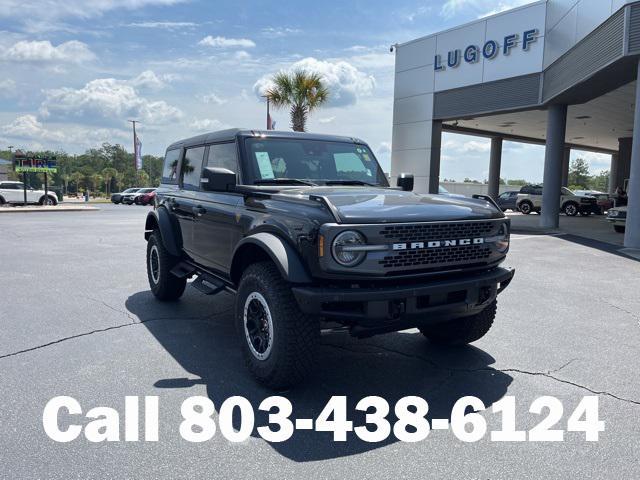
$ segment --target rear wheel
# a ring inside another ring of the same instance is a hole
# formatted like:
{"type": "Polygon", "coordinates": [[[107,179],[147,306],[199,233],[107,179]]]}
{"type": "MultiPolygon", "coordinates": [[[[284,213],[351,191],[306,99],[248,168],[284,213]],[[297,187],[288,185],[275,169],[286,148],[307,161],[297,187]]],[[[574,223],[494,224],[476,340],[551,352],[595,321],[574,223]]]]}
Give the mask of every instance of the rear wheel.
{"type": "Polygon", "coordinates": [[[0,206],[6,205],[5,204],[6,202],[4,198],[0,196],[0,206]]]}
{"type": "Polygon", "coordinates": [[[147,248],[147,268],[148,278],[152,293],[158,300],[165,301],[175,301],[181,297],[186,287],[186,279],[181,279],[175,276],[171,273],[171,269],[179,262],[179,258],[170,254],[164,245],[159,231],[155,230],[149,238],[147,248]]]}
{"type": "Polygon", "coordinates": [[[494,300],[492,303],[479,313],[475,315],[452,320],[426,327],[420,328],[421,333],[431,342],[435,344],[453,346],[471,343],[480,339],[490,330],[497,312],[497,300],[494,300]]]}
{"type": "Polygon", "coordinates": [[[614,225],[614,230],[618,233],[625,233],[625,226],[621,225],[614,225]]]}
{"type": "Polygon", "coordinates": [[[236,325],[243,354],[248,368],[257,381],[270,388],[281,389],[297,384],[310,374],[313,368],[316,347],[318,343],[320,330],[319,321],[301,312],[288,284],[282,277],[275,265],[270,262],[261,262],[249,266],[242,275],[236,297],[235,312],[236,325]]]}
{"type": "Polygon", "coordinates": [[[520,212],[526,215],[528,215],[532,213],[533,209],[533,204],[528,201],[524,201],[520,203],[519,208],[520,212]]]}

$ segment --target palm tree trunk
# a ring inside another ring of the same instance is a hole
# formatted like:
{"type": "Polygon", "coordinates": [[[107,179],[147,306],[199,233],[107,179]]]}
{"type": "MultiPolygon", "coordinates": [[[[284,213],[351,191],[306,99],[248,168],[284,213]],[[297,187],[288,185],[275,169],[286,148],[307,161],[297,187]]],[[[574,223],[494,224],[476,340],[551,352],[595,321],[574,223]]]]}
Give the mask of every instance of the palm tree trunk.
{"type": "Polygon", "coordinates": [[[298,132],[304,132],[306,129],[307,113],[307,106],[293,105],[290,113],[291,117],[292,129],[298,132]]]}

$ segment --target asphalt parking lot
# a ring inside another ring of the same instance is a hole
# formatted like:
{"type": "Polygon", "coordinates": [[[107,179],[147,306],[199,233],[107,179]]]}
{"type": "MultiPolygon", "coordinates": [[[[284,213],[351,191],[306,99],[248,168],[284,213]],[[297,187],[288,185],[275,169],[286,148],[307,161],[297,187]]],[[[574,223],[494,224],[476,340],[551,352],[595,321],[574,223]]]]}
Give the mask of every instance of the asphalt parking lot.
{"type": "MultiPolygon", "coordinates": [[[[528,411],[533,400],[546,394],[559,398],[566,407],[561,426],[584,395],[598,395],[605,428],[598,442],[586,442],[582,433],[567,432],[562,443],[496,443],[487,436],[476,443],[463,443],[449,431],[434,431],[421,443],[402,443],[392,438],[372,445],[352,438],[345,444],[333,443],[330,433],[296,432],[287,443],[269,444],[254,433],[248,441],[233,445],[218,435],[206,443],[188,443],[179,436],[180,405],[188,396],[207,395],[217,405],[230,396],[243,395],[255,406],[274,393],[256,386],[245,370],[231,321],[232,297],[227,294],[208,298],[190,287],[181,301],[171,305],[156,303],[148,289],[145,268],[144,207],[104,205],[96,212],[12,214],[0,217],[0,429],[0,478],[155,478],[159,477],[268,478],[342,478],[355,475],[370,478],[442,477],[469,478],[639,478],[640,424],[640,294],[640,263],[603,244],[578,242],[571,236],[514,235],[508,264],[518,269],[513,283],[500,298],[498,316],[491,332],[473,346],[451,351],[431,346],[414,330],[359,341],[343,334],[323,335],[317,374],[298,389],[283,393],[293,402],[295,418],[315,417],[332,395],[347,395],[352,420],[355,402],[368,395],[379,395],[391,403],[406,395],[422,395],[430,404],[429,418],[447,418],[455,401],[466,394],[481,398],[487,408],[507,394],[516,397],[518,429],[530,429],[541,417],[528,411]],[[47,401],[58,394],[76,397],[84,410],[103,405],[123,412],[125,395],[159,395],[160,429],[158,442],[89,443],[83,436],[70,443],[56,443],[43,432],[42,413],[47,401]]],[[[489,410],[482,412],[491,429],[498,429],[500,417],[489,410]]]]}

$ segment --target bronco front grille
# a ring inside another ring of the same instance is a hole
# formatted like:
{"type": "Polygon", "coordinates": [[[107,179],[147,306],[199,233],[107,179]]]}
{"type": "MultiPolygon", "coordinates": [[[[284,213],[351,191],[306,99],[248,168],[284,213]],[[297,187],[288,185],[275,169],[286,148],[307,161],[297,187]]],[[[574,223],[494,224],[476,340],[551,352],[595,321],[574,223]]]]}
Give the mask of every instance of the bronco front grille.
{"type": "Polygon", "coordinates": [[[496,222],[455,222],[453,223],[446,223],[394,225],[384,227],[379,233],[383,238],[397,242],[428,241],[446,240],[450,239],[482,237],[490,234],[495,231],[497,226],[496,222]]]}
{"type": "Polygon", "coordinates": [[[385,256],[379,263],[385,268],[420,267],[445,264],[473,263],[486,260],[491,256],[491,248],[481,245],[446,247],[434,249],[410,250],[406,250],[400,251],[392,255],[385,256]]]}

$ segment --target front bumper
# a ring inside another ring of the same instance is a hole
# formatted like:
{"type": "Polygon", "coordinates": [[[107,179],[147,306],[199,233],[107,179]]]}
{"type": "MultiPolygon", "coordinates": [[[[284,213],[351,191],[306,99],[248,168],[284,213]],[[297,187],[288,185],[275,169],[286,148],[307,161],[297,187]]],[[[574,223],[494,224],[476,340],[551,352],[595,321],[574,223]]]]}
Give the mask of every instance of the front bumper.
{"type": "Polygon", "coordinates": [[[319,316],[368,329],[397,330],[476,314],[485,308],[509,285],[515,273],[515,269],[498,267],[482,273],[402,286],[383,286],[371,288],[337,288],[308,286],[291,288],[302,311],[308,314],[319,316]]]}

